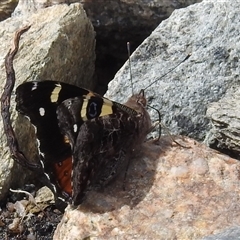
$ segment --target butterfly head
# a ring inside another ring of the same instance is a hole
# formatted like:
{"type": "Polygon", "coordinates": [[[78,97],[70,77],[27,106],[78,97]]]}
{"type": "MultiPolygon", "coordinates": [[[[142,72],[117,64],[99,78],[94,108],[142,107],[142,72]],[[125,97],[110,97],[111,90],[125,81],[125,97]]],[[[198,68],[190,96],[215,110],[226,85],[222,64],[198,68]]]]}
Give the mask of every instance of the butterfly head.
{"type": "Polygon", "coordinates": [[[147,105],[147,100],[144,95],[144,90],[142,90],[137,94],[133,94],[128,100],[125,104],[127,106],[131,108],[137,112],[138,113],[143,113],[141,112],[146,111],[145,109],[147,105]]]}

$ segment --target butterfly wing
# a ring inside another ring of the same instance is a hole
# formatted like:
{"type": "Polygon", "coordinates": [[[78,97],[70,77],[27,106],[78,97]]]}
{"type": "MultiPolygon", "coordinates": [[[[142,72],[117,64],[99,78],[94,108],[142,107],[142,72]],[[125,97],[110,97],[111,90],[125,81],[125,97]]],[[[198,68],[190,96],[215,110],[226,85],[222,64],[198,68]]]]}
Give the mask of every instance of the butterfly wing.
{"type": "Polygon", "coordinates": [[[64,83],[49,81],[35,81],[33,82],[27,82],[20,85],[16,90],[16,108],[18,112],[27,117],[34,126],[35,130],[36,130],[37,140],[39,144],[39,149],[41,165],[45,173],[41,178],[50,189],[58,196],[66,200],[71,194],[71,182],[72,160],[72,155],[71,148],[68,141],[64,137],[59,129],[56,111],[58,106],[65,100],[72,97],[86,95],[90,93],[90,91],[64,83]]]}
{"type": "Polygon", "coordinates": [[[72,201],[73,205],[78,205],[82,202],[87,191],[105,185],[120,172],[126,161],[126,158],[132,150],[132,145],[138,126],[136,119],[137,116],[135,111],[123,105],[118,104],[103,98],[92,96],[90,98],[86,97],[69,99],[65,101],[58,107],[57,112],[59,124],[63,134],[68,138],[72,147],[73,157],[73,169],[72,178],[73,184],[72,201]]]}
{"type": "Polygon", "coordinates": [[[58,126],[58,122],[56,114],[56,110],[59,105],[65,100],[77,96],[81,96],[88,93],[89,91],[78,87],[63,83],[56,82],[52,81],[36,81],[32,82],[27,82],[20,85],[16,90],[16,108],[18,112],[25,116],[29,118],[31,123],[35,126],[37,138],[40,144],[39,149],[42,154],[44,154],[44,161],[54,161],[59,162],[71,155],[71,151],[69,145],[65,141],[64,137],[61,133],[58,126]]]}
{"type": "Polygon", "coordinates": [[[110,101],[88,90],[62,83],[50,81],[44,81],[42,82],[31,82],[25,83],[19,86],[16,91],[17,110],[28,118],[35,127],[39,145],[40,158],[45,172],[46,185],[50,187],[58,198],[63,198],[69,201],[71,196],[73,205],[78,205],[82,202],[86,192],[93,188],[107,184],[111,179],[119,173],[129,155],[134,149],[134,144],[142,143],[149,129],[150,117],[146,111],[144,102],[139,99],[140,95],[132,96],[125,105],[110,101]],[[72,178],[73,186],[71,183],[72,178]]]}

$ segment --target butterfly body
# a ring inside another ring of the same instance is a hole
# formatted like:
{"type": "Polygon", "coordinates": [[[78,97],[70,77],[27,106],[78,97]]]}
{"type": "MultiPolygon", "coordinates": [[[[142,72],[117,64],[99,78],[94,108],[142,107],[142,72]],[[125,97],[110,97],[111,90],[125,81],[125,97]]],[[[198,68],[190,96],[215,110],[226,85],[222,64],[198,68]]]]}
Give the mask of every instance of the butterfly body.
{"type": "Polygon", "coordinates": [[[35,127],[37,137],[39,144],[39,156],[46,182],[58,198],[63,199],[75,205],[81,204],[87,192],[93,189],[104,186],[110,182],[119,172],[123,171],[132,154],[139,148],[145,139],[151,128],[151,121],[146,109],[146,100],[143,92],[133,95],[124,105],[102,97],[91,91],[64,83],[49,81],[35,82],[22,83],[16,90],[17,111],[29,118],[31,122],[35,127]]]}

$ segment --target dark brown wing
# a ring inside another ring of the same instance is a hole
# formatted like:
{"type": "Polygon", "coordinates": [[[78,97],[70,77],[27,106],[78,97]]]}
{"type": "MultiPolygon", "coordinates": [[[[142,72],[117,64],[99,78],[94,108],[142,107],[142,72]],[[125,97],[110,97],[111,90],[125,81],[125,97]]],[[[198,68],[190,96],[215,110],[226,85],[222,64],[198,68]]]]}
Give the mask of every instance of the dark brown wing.
{"type": "Polygon", "coordinates": [[[129,155],[133,148],[133,144],[138,134],[138,127],[137,114],[129,114],[135,111],[125,106],[122,106],[123,109],[112,102],[104,99],[88,99],[85,103],[83,98],[73,98],[65,101],[59,106],[57,111],[60,128],[69,140],[72,147],[73,161],[73,172],[72,177],[73,193],[72,195],[73,205],[78,205],[82,202],[87,191],[105,185],[119,173],[123,167],[128,155],[129,155]],[[93,118],[86,117],[80,114],[85,114],[93,118]],[[88,104],[90,100],[92,104],[88,104]],[[83,104],[87,105],[83,108],[83,104]],[[92,114],[88,115],[89,111],[92,114]],[[81,121],[85,119],[83,123],[81,121]]]}

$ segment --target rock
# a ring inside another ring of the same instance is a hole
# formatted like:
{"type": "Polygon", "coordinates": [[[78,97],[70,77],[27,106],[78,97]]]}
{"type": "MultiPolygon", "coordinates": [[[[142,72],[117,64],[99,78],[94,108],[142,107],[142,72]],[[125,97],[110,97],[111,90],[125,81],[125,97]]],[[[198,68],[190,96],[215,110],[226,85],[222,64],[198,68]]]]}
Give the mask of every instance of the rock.
{"type": "MultiPolygon", "coordinates": [[[[206,115],[207,108],[211,102],[216,102],[224,96],[227,90],[238,84],[240,66],[238,63],[240,44],[240,31],[237,27],[240,20],[240,15],[236,13],[240,10],[240,3],[235,1],[219,2],[204,1],[201,3],[192,5],[184,9],[175,10],[168,20],[163,21],[132,55],[131,60],[134,92],[138,92],[141,88],[146,88],[146,95],[149,100],[149,105],[159,110],[162,115],[162,121],[170,130],[174,134],[181,134],[186,135],[198,140],[203,140],[212,127],[212,125],[206,115]],[[190,51],[191,55],[187,60],[181,63],[190,51]],[[175,67],[180,63],[180,65],[169,73],[167,72],[175,67]]],[[[117,73],[114,79],[109,85],[109,89],[106,96],[117,101],[122,102],[130,95],[132,90],[129,75],[129,65],[127,61],[122,69],[117,73]]],[[[150,110],[152,119],[156,118],[156,111],[150,110]]]]}
{"type": "Polygon", "coordinates": [[[229,89],[224,97],[217,102],[210,104],[207,110],[207,117],[210,119],[213,126],[205,139],[205,143],[211,147],[217,149],[219,149],[224,152],[239,159],[240,147],[240,104],[240,91],[238,86],[229,89]]]}
{"type": "Polygon", "coordinates": [[[130,41],[132,51],[154,30],[161,21],[169,17],[174,9],[182,8],[194,3],[201,1],[199,0],[190,0],[186,1],[178,0],[167,1],[143,0],[134,1],[130,0],[116,0],[100,1],[90,0],[86,1],[76,0],[20,0],[14,14],[27,14],[41,8],[65,2],[69,4],[74,2],[78,2],[82,3],[85,10],[93,25],[96,32],[96,74],[98,82],[95,91],[102,95],[106,92],[108,82],[113,78],[115,74],[127,59],[126,42],[130,41]]]}
{"type": "Polygon", "coordinates": [[[132,161],[128,171],[124,191],[122,187],[125,172],[115,181],[101,192],[90,192],[85,202],[77,209],[67,209],[61,222],[55,232],[54,239],[61,240],[75,240],[90,237],[98,239],[200,239],[211,234],[220,232],[227,228],[240,224],[240,215],[235,213],[240,212],[240,207],[238,201],[240,192],[239,183],[239,175],[240,163],[236,160],[212,150],[201,144],[189,139],[175,139],[180,143],[191,148],[183,148],[170,141],[168,137],[162,137],[159,146],[150,141],[144,145],[140,154],[132,161]]]}
{"type": "Polygon", "coordinates": [[[1,21],[11,16],[11,14],[17,5],[18,1],[16,0],[3,0],[1,1],[0,2],[0,21],[1,21]]]}
{"type": "Polygon", "coordinates": [[[148,0],[140,0],[136,1],[128,0],[117,0],[100,1],[90,0],[83,3],[84,8],[92,22],[96,33],[96,73],[98,77],[98,88],[95,90],[101,94],[106,92],[108,82],[113,78],[115,74],[128,58],[126,47],[127,41],[131,42],[131,48],[133,52],[151,33],[159,24],[163,20],[169,17],[170,15],[175,9],[182,8],[200,1],[200,0],[177,1],[173,0],[164,1],[148,0]]]}
{"type": "Polygon", "coordinates": [[[82,2],[78,0],[33,0],[35,1],[29,0],[19,0],[16,8],[14,11],[13,16],[24,15],[32,14],[40,9],[45,8],[56,5],[65,3],[68,4],[78,2],[82,2]]]}
{"type": "MultiPolygon", "coordinates": [[[[20,44],[20,49],[15,59],[14,64],[17,79],[16,86],[26,81],[43,79],[48,79],[66,82],[80,86],[84,86],[88,88],[93,88],[94,84],[93,79],[95,56],[94,50],[95,46],[95,34],[92,26],[80,4],[78,3],[69,5],[64,4],[54,6],[40,10],[31,15],[14,17],[8,19],[0,23],[0,29],[1,43],[0,50],[1,54],[0,65],[0,78],[1,82],[0,89],[2,93],[6,78],[4,64],[4,59],[13,41],[14,32],[24,25],[31,24],[30,30],[21,37],[20,44]]],[[[14,171],[13,167],[13,163],[9,154],[9,150],[6,144],[6,139],[3,133],[2,119],[0,125],[1,132],[0,137],[0,194],[0,200],[4,197],[9,188],[14,182],[20,185],[24,179],[25,174],[19,170],[17,163],[14,171]]],[[[32,160],[36,158],[33,153],[33,149],[35,145],[35,133],[30,131],[30,126],[23,125],[23,119],[21,118],[16,126],[16,131],[19,137],[20,149],[32,160]]],[[[15,110],[11,110],[14,124],[18,115],[15,110]]],[[[14,95],[11,103],[14,109],[14,95]]]]}
{"type": "Polygon", "coordinates": [[[235,240],[239,239],[240,233],[240,227],[238,226],[236,226],[229,229],[226,229],[226,230],[218,234],[209,236],[208,237],[204,237],[203,240],[225,240],[234,239],[232,240],[237,239],[235,240]]]}

